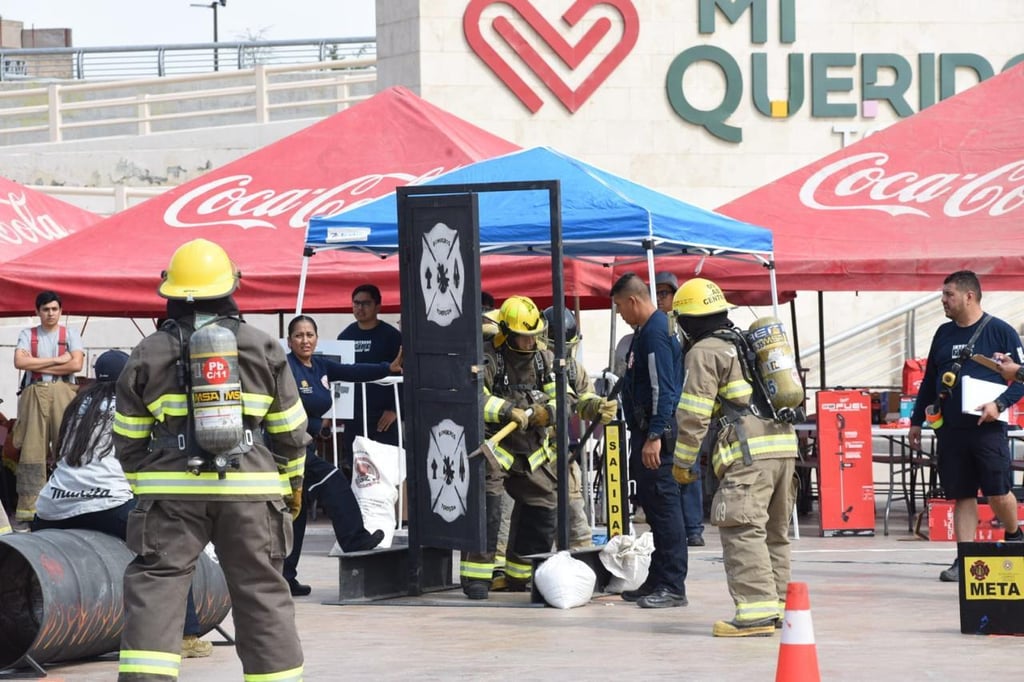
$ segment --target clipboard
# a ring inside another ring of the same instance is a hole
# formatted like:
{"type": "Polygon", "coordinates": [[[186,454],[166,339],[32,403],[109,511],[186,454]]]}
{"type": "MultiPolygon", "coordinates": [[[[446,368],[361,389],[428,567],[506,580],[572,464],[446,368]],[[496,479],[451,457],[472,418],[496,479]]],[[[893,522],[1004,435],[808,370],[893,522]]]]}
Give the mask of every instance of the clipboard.
{"type": "MultiPolygon", "coordinates": [[[[961,409],[964,414],[980,415],[981,411],[977,408],[998,398],[1007,388],[1006,384],[986,381],[969,376],[963,376],[962,381],[961,393],[962,399],[961,409]]],[[[1009,410],[1005,410],[999,414],[999,420],[1009,423],[1009,410]]]]}
{"type": "Polygon", "coordinates": [[[1001,365],[992,358],[979,354],[972,354],[971,360],[987,368],[997,372],[1001,371],[1001,365]]]}

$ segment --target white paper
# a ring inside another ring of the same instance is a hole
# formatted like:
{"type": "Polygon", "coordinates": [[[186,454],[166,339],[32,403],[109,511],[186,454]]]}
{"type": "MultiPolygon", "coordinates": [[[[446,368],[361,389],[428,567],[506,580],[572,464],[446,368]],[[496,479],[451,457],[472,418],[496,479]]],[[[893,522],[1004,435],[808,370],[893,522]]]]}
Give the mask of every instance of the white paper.
{"type": "MultiPolygon", "coordinates": [[[[979,407],[998,398],[1007,388],[1006,384],[981,380],[965,375],[962,379],[962,412],[966,414],[981,415],[979,407]]],[[[1009,410],[1005,410],[1000,414],[999,419],[1005,422],[1009,423],[1009,410]]]]}

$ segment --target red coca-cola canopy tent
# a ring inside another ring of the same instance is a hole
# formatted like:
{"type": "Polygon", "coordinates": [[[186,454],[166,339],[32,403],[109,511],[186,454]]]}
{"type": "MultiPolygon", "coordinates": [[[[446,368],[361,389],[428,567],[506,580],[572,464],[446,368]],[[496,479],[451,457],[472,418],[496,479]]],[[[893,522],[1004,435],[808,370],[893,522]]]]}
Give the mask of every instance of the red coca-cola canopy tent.
{"type": "MultiPolygon", "coordinates": [[[[0,176],[0,264],[15,260],[100,221],[102,217],[16,183],[0,176]]],[[[48,261],[34,261],[42,264],[48,261]]]]}
{"type": "MultiPolygon", "coordinates": [[[[778,290],[837,291],[841,290],[888,291],[938,290],[945,276],[961,268],[977,271],[986,290],[1024,290],[1024,134],[1024,64],[1018,66],[716,209],[721,213],[773,229],[778,290]]],[[[729,289],[759,290],[765,288],[764,270],[735,263],[720,264],[709,260],[702,273],[729,289]]]]}
{"type": "MultiPolygon", "coordinates": [[[[29,258],[20,258],[0,268],[0,316],[30,314],[36,293],[44,288],[61,292],[67,312],[80,315],[159,316],[166,305],[155,290],[173,251],[184,242],[202,237],[222,245],[242,271],[242,284],[236,295],[242,312],[288,312],[296,304],[307,221],[312,215],[337,213],[342,208],[469,163],[513,151],[519,147],[443,111],[402,88],[390,88],[357,105],[150,200],[108,218],[86,232],[69,236],[60,245],[41,248],[29,258]],[[38,262],[52,263],[54,267],[38,268],[38,262]]],[[[355,286],[369,281],[381,287],[386,312],[399,309],[398,262],[364,254],[334,251],[312,257],[303,306],[305,312],[334,312],[350,308],[350,292],[355,286]]],[[[550,262],[542,258],[488,257],[482,267],[483,287],[500,299],[513,293],[535,296],[542,304],[551,297],[550,262]]],[[[566,268],[566,293],[581,295],[584,304],[607,306],[611,272],[597,265],[570,262],[566,268]]]]}

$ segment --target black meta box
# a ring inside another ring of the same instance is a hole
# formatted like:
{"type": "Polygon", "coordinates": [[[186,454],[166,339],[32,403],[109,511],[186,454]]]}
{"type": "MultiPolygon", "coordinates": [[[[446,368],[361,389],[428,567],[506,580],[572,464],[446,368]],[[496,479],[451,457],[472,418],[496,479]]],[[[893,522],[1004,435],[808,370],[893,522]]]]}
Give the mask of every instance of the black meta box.
{"type": "Polygon", "coordinates": [[[973,543],[958,543],[958,562],[960,566],[959,593],[961,632],[965,634],[992,635],[1024,635],[1024,543],[973,543]]]}

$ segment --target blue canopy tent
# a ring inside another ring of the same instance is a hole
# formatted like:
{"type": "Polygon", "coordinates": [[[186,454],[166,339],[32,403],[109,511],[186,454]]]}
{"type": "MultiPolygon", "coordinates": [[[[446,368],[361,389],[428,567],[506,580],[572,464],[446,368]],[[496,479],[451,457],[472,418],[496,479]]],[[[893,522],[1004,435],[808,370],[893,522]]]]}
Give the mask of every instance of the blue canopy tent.
{"type": "MultiPolygon", "coordinates": [[[[433,178],[415,189],[418,195],[429,194],[429,188],[437,185],[437,194],[477,192],[480,249],[482,254],[530,254],[551,256],[555,317],[555,354],[557,367],[565,356],[561,325],[563,303],[562,256],[605,264],[622,263],[624,258],[645,261],[654,297],[654,256],[721,256],[754,260],[768,266],[773,302],[777,308],[771,232],[691,205],[589,165],[550,148],[538,147],[480,161],[433,178]],[[509,191],[496,186],[540,181],[556,187],[509,191]]],[[[301,308],[307,262],[317,250],[334,249],[358,250],[379,256],[395,254],[399,248],[397,193],[392,193],[333,215],[312,218],[307,230],[305,256],[297,309],[301,308]]],[[[565,504],[567,429],[558,429],[559,493],[559,548],[566,548],[568,541],[565,504]]],[[[567,424],[564,405],[565,377],[563,372],[557,373],[557,423],[567,424]]]]}
{"type": "MultiPolygon", "coordinates": [[[[473,163],[431,179],[425,186],[541,180],[560,180],[561,204],[564,256],[577,259],[605,262],[634,256],[648,261],[649,281],[654,282],[654,256],[722,256],[756,261],[770,267],[773,260],[771,231],[694,206],[585,163],[547,147],[536,147],[473,163]]],[[[550,211],[546,191],[482,193],[479,197],[480,245],[483,254],[550,254],[550,211]]],[[[364,204],[354,206],[332,216],[312,217],[306,234],[306,258],[317,250],[334,249],[360,250],[386,257],[398,250],[397,202],[394,192],[364,204]]],[[[777,302],[773,268],[769,267],[773,304],[777,302]]],[[[300,305],[304,276],[300,288],[300,305]]]]}

